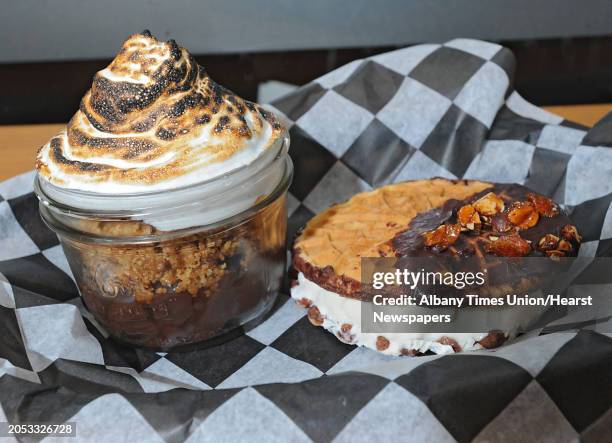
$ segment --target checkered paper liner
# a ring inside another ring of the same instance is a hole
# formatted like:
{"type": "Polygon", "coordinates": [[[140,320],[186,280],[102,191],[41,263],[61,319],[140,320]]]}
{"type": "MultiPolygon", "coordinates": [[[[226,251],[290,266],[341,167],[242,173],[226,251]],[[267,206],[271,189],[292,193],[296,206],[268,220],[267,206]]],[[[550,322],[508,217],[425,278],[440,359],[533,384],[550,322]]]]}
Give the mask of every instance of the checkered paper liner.
{"type": "MultiPolygon", "coordinates": [[[[78,441],[360,441],[408,439],[418,441],[604,441],[612,438],[612,336],[587,328],[569,311],[565,318],[521,337],[499,349],[447,356],[391,357],[341,343],[333,335],[310,325],[303,311],[283,292],[270,316],[255,328],[236,330],[234,338],[218,346],[188,353],[158,353],[127,348],[108,339],[83,306],[58,240],[40,221],[31,172],[0,183],[0,419],[15,423],[76,421],[78,441]]],[[[459,39],[440,45],[420,45],[353,62],[322,77],[272,104],[290,125],[295,176],[289,195],[289,239],[315,213],[358,192],[393,182],[437,176],[522,183],[564,204],[585,236],[580,255],[612,256],[612,116],[588,130],[529,104],[511,88],[515,61],[509,50],[488,42],[459,39]]],[[[580,291],[610,293],[609,287],[582,287],[580,291]]]]}

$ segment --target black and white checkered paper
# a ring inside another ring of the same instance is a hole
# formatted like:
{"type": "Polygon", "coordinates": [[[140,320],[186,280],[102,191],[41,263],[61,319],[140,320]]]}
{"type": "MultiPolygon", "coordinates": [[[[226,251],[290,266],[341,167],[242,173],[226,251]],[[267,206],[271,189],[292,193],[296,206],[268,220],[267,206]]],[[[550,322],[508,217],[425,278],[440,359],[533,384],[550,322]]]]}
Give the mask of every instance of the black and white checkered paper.
{"type": "MultiPolygon", "coordinates": [[[[33,172],[0,183],[0,419],[15,423],[76,421],[78,441],[132,442],[235,441],[460,441],[612,441],[612,336],[589,328],[571,314],[544,329],[523,336],[496,350],[447,356],[391,357],[343,344],[321,328],[311,327],[303,311],[283,293],[268,319],[252,329],[235,331],[234,338],[217,346],[195,352],[165,354],[127,348],[108,339],[83,306],[57,238],[41,222],[32,188],[33,172]]],[[[511,88],[515,62],[510,51],[492,43],[460,39],[441,45],[421,45],[355,61],[308,84],[272,104],[289,123],[296,174],[290,190],[289,238],[315,213],[358,192],[393,182],[436,176],[522,183],[565,204],[584,234],[581,256],[612,256],[612,116],[604,119],[589,131],[527,103],[511,88]]],[[[584,287],[580,290],[610,294],[609,287],[584,287]]]]}

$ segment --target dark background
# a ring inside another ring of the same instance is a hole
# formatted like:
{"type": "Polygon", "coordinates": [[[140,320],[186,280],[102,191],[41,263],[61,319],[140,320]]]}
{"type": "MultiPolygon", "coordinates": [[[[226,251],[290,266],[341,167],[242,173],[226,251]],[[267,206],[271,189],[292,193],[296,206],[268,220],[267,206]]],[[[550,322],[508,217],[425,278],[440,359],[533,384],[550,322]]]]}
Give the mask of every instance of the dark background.
{"type": "Polygon", "coordinates": [[[302,85],[331,70],[355,59],[422,42],[440,42],[456,37],[480,38],[498,42],[512,49],[517,58],[516,89],[528,100],[538,105],[571,104],[612,102],[612,2],[605,0],[572,1],[568,0],[446,0],[442,1],[348,0],[315,0],[304,2],[293,0],[177,0],[172,2],[156,0],[119,1],[63,0],[50,1],[24,0],[17,2],[2,0],[0,18],[0,124],[65,122],[74,113],[95,72],[105,67],[128,35],[149,27],[158,38],[173,38],[193,52],[215,80],[248,99],[256,100],[259,83],[273,80],[302,85]]]}

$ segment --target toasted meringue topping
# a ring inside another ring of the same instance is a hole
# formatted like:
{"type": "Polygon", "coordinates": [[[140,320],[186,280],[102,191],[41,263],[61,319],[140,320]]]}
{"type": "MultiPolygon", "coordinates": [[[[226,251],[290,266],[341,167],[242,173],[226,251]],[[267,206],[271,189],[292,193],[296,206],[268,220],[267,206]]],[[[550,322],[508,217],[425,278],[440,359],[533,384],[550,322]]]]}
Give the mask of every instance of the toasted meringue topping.
{"type": "Polygon", "coordinates": [[[252,162],[283,137],[284,129],[275,116],[258,105],[242,99],[213,81],[189,53],[173,41],[160,42],[146,31],[129,37],[111,64],[94,76],[92,87],[83,98],[79,109],[64,129],[41,148],[38,155],[37,168],[41,176],[56,186],[100,193],[125,193],[155,191],[180,187],[212,179],[252,162]]]}

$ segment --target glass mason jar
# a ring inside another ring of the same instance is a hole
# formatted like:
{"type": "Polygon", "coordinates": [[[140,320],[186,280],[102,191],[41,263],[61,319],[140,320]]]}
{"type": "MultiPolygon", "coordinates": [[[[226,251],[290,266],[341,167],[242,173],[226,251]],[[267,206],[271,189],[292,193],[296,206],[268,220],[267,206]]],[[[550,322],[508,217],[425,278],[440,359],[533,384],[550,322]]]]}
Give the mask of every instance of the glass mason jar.
{"type": "Polygon", "coordinates": [[[60,188],[37,176],[35,183],[41,215],[46,224],[57,233],[86,307],[113,338],[125,344],[165,351],[193,345],[220,335],[263,315],[270,309],[279,290],[286,267],[286,193],[292,179],[293,167],[288,154],[289,139],[286,135],[255,162],[208,181],[173,190],[125,195],[98,194],[60,188]]]}

